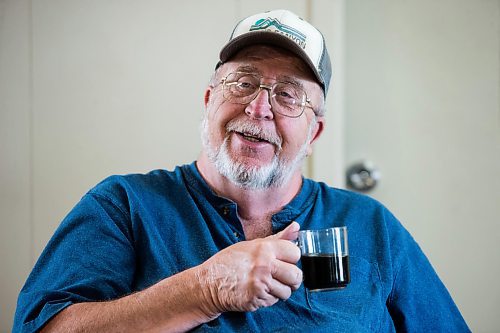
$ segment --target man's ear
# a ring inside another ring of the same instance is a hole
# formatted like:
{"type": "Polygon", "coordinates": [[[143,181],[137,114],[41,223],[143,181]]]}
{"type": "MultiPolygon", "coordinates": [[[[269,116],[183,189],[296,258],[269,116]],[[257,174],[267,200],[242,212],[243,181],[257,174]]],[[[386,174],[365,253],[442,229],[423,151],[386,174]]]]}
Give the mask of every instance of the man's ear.
{"type": "Polygon", "coordinates": [[[316,121],[315,127],[313,128],[311,138],[307,148],[307,156],[309,156],[313,153],[312,145],[321,135],[323,131],[324,127],[325,121],[324,117],[317,116],[316,121]]]}
{"type": "Polygon", "coordinates": [[[321,135],[323,131],[324,127],[325,121],[324,117],[317,116],[316,124],[314,129],[313,130],[310,143],[311,144],[318,139],[321,135]]]}
{"type": "Polygon", "coordinates": [[[209,86],[205,91],[204,100],[205,109],[207,107],[210,101],[211,95],[212,87],[209,86]]]}

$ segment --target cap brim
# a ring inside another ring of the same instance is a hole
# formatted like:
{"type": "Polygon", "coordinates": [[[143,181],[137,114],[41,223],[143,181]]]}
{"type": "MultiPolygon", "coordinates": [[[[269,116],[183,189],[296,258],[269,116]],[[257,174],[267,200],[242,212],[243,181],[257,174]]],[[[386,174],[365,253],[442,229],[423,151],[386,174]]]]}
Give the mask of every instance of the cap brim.
{"type": "Polygon", "coordinates": [[[293,53],[306,63],[311,70],[322,87],[324,87],[324,83],[315,66],[302,48],[297,44],[288,38],[280,35],[278,33],[265,31],[258,31],[256,32],[252,32],[241,35],[229,41],[222,49],[220,53],[220,59],[221,63],[225,63],[239,51],[245,47],[258,44],[266,44],[283,48],[293,53]]]}

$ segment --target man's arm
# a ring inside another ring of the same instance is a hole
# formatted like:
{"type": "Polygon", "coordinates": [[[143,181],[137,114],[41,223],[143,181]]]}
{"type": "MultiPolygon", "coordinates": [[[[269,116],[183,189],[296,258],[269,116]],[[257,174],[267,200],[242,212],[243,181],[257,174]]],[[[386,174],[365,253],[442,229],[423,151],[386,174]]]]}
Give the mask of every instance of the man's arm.
{"type": "Polygon", "coordinates": [[[286,299],[301,285],[302,273],[295,263],[300,259],[300,251],[290,240],[295,239],[299,228],[298,223],[292,223],[283,231],[267,238],[237,243],[221,251],[202,264],[165,279],[142,291],[112,301],[79,303],[70,306],[52,318],[41,332],[78,332],[95,331],[118,332],[182,332],[214,319],[225,311],[254,311],[261,307],[269,306],[281,299],[286,299]]]}
{"type": "Polygon", "coordinates": [[[198,268],[192,268],[161,281],[147,289],[112,301],[78,303],[70,306],[57,315],[43,328],[42,332],[148,332],[157,331],[182,332],[218,317],[213,310],[208,308],[203,298],[202,287],[197,276],[198,268]]]}
{"type": "Polygon", "coordinates": [[[392,255],[392,263],[394,271],[393,276],[392,290],[386,303],[394,324],[396,331],[413,332],[471,332],[448,291],[432,266],[429,260],[408,231],[387,210],[386,220],[389,227],[390,243],[392,255]]]}

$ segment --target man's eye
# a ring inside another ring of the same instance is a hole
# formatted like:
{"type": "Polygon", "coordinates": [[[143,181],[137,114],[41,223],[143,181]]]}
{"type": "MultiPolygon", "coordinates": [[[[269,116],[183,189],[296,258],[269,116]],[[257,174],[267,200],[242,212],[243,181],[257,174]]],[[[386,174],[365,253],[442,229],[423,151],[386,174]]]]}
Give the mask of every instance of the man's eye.
{"type": "Polygon", "coordinates": [[[255,89],[255,84],[254,84],[250,82],[240,81],[239,83],[238,81],[237,87],[238,89],[247,90],[251,90],[255,89]]]}
{"type": "Polygon", "coordinates": [[[277,94],[276,95],[283,98],[293,98],[291,94],[290,96],[290,93],[286,91],[279,91],[275,93],[277,94]]]}
{"type": "Polygon", "coordinates": [[[292,86],[277,86],[275,89],[275,93],[277,97],[279,97],[283,99],[295,99],[299,98],[299,94],[301,94],[292,86]]]}

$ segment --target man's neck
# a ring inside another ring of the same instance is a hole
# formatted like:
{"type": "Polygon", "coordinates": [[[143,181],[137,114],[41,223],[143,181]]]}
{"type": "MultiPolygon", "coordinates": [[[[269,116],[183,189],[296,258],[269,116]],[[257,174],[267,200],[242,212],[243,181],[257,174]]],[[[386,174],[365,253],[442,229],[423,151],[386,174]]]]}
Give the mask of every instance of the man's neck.
{"type": "Polygon", "coordinates": [[[302,183],[302,177],[299,169],[291,176],[287,183],[279,187],[273,187],[261,190],[256,190],[241,188],[233,183],[225,177],[221,175],[205,154],[202,154],[197,162],[197,166],[202,176],[215,193],[220,196],[227,198],[237,203],[238,209],[238,214],[245,230],[245,233],[248,239],[247,230],[256,230],[254,233],[261,236],[270,232],[270,224],[272,215],[278,212],[295,197],[300,190],[302,183]]]}

